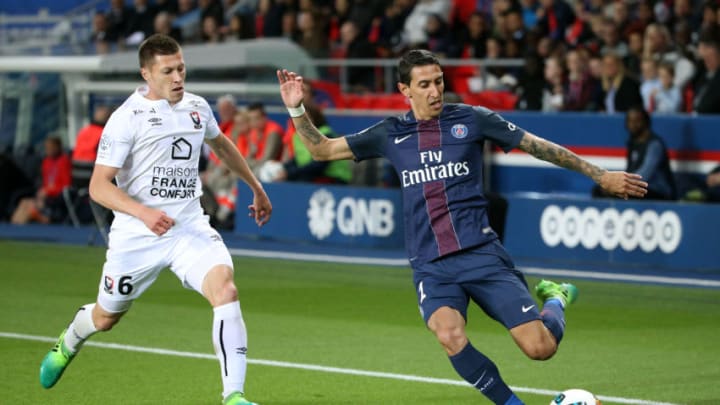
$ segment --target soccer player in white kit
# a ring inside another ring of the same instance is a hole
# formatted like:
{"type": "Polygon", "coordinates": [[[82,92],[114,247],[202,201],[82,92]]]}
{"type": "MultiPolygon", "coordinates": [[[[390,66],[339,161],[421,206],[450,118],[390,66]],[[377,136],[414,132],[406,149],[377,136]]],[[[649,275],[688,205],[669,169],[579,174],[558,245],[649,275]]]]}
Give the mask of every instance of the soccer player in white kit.
{"type": "Polygon", "coordinates": [[[248,211],[260,227],[270,219],[272,206],[265,192],[232,142],[221,133],[207,100],[184,91],[186,72],[182,52],[178,43],[168,36],[156,34],[146,39],[139,48],[140,72],[147,84],[137,89],[111,117],[104,129],[90,186],[90,194],[95,201],[113,210],[115,217],[111,227],[109,244],[96,302],[81,307],[54,347],[43,359],[40,369],[40,381],[44,388],[53,387],[85,341],[96,332],[110,330],[143,292],[154,282],[162,269],[168,267],[181,281],[184,287],[200,292],[210,303],[214,312],[212,339],[221,368],[223,387],[223,405],[254,404],[243,397],[246,369],[247,335],[233,278],[233,264],[229,253],[219,234],[211,227],[200,205],[201,186],[197,171],[202,142],[207,142],[217,156],[252,189],[254,196],[248,211]]]}

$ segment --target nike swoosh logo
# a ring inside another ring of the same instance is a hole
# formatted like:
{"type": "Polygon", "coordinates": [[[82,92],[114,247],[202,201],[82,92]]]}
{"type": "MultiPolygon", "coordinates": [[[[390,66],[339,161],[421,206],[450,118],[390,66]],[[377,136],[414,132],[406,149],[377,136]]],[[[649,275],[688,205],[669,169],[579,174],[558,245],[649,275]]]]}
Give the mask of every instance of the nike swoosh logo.
{"type": "Polygon", "coordinates": [[[395,138],[394,141],[395,144],[398,144],[404,141],[412,136],[412,135],[413,134],[402,137],[395,138]]]}
{"type": "Polygon", "coordinates": [[[528,307],[525,307],[523,304],[522,308],[522,312],[525,313],[532,309],[536,305],[532,305],[528,307]]]}

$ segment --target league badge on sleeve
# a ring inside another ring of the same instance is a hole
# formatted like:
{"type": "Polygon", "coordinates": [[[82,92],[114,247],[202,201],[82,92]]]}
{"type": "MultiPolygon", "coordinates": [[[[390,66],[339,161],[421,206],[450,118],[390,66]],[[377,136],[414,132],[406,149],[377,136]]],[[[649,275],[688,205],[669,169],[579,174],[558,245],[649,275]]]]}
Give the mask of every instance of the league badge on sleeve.
{"type": "Polygon", "coordinates": [[[194,128],[196,129],[200,129],[202,128],[200,116],[198,112],[196,111],[192,111],[191,113],[190,111],[190,116],[194,124],[194,128]]]}

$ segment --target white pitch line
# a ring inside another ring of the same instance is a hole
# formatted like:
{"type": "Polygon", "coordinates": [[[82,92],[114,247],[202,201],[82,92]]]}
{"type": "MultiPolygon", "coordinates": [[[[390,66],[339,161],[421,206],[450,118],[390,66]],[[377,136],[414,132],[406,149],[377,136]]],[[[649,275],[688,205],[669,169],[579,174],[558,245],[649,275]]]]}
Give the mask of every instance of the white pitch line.
{"type": "Polygon", "coordinates": [[[675,285],[684,285],[691,286],[720,288],[720,281],[703,279],[657,276],[637,275],[622,273],[610,273],[591,271],[581,271],[557,269],[532,267],[522,267],[521,269],[524,273],[536,275],[559,276],[563,276],[615,281],[626,281],[675,285]]]}
{"type": "MultiPolygon", "coordinates": [[[[470,387],[467,382],[458,380],[374,371],[323,366],[319,365],[259,359],[248,359],[248,364],[254,364],[275,367],[299,369],[312,371],[389,379],[436,384],[470,387]]],[[[216,360],[216,356],[212,354],[200,353],[113,343],[109,343],[88,341],[83,345],[101,348],[170,356],[216,360]]],[[[598,396],[599,400],[609,403],[640,405],[679,405],[671,403],[620,397],[598,396]]],[[[58,338],[6,332],[0,332],[0,338],[4,338],[35,341],[55,343],[58,338]]],[[[519,387],[511,386],[512,391],[552,396],[561,390],[540,389],[525,387],[519,387]]]]}
{"type": "MultiPolygon", "coordinates": [[[[638,275],[619,273],[558,269],[522,266],[518,268],[524,273],[532,275],[563,276],[577,278],[584,278],[614,281],[627,281],[677,286],[686,286],[720,288],[720,281],[707,279],[638,275]]],[[[302,253],[296,253],[292,252],[250,249],[228,249],[233,256],[312,261],[335,263],[364,264],[391,266],[404,266],[409,267],[408,259],[375,258],[371,257],[302,253]]]]}

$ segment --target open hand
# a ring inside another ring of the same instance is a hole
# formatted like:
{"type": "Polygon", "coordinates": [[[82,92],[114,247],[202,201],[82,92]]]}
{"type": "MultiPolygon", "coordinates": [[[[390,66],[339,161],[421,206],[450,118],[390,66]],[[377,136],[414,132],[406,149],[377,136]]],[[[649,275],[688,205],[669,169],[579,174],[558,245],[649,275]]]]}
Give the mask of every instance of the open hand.
{"type": "Polygon", "coordinates": [[[304,97],[303,86],[303,78],[294,72],[283,69],[277,71],[277,75],[280,86],[281,96],[286,107],[294,108],[299,106],[302,102],[304,97]]]}
{"type": "Polygon", "coordinates": [[[647,192],[647,188],[648,184],[642,180],[642,177],[638,174],[629,173],[621,171],[606,171],[600,178],[598,184],[608,193],[627,200],[629,198],[643,198],[647,192]]]}

